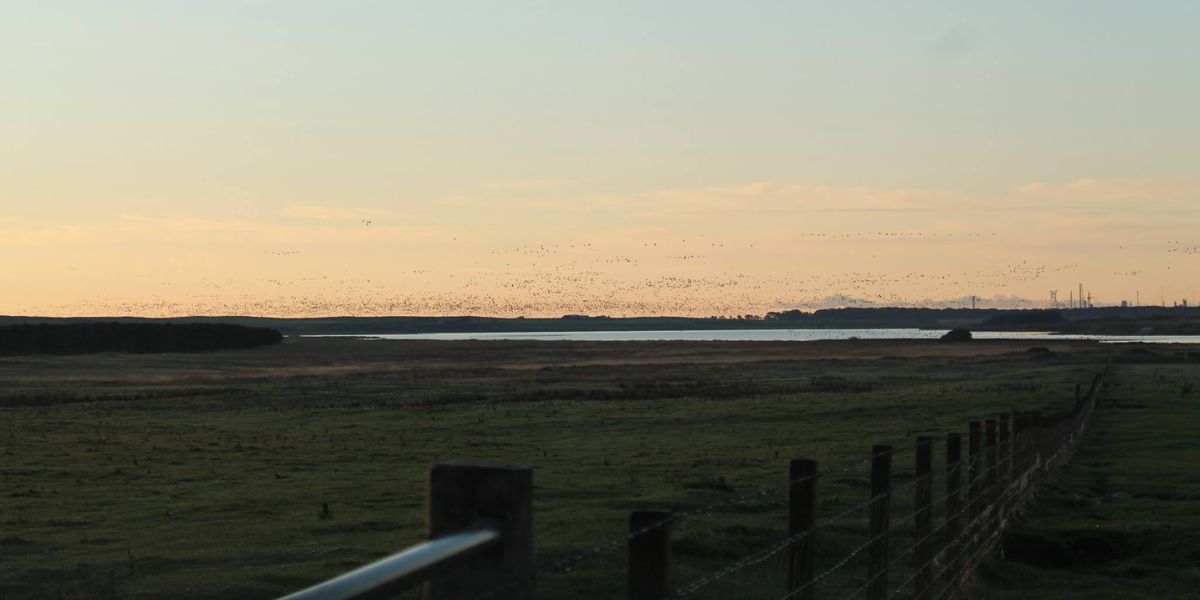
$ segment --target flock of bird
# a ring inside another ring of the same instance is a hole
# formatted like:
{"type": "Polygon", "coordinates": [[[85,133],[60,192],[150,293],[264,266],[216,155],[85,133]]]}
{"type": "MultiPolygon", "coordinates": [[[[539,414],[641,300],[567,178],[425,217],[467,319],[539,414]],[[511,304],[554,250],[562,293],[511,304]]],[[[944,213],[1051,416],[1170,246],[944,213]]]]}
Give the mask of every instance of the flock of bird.
{"type": "MultiPolygon", "coordinates": [[[[860,269],[837,272],[803,252],[815,249],[828,252],[821,242],[839,240],[961,239],[971,244],[998,234],[921,232],[797,233],[795,260],[778,257],[778,250],[765,251],[746,241],[719,240],[703,235],[643,241],[530,244],[488,249],[477,243],[454,246],[452,267],[434,267],[440,259],[406,256],[390,260],[397,268],[386,271],[351,264],[336,272],[307,272],[301,250],[264,251],[265,262],[224,279],[165,280],[162,295],[134,300],[96,298],[62,310],[79,314],[241,314],[294,316],[347,315],[454,315],[543,316],[567,314],[646,315],[734,315],[790,309],[847,306],[970,306],[972,296],[988,297],[987,307],[1045,307],[1046,301],[1021,298],[1012,289],[1029,289],[1032,282],[1045,282],[1048,290],[1061,281],[1076,281],[1079,263],[1044,264],[1023,260],[1000,266],[963,269],[946,260],[919,270],[898,270],[852,246],[840,256],[843,264],[858,264],[860,269]],[[258,270],[261,278],[244,274],[258,270]]],[[[1168,253],[1200,255],[1200,247],[1171,242],[1168,253]]],[[[1143,272],[1139,269],[1113,272],[1116,277],[1136,277],[1143,272]]]]}
{"type": "Polygon", "coordinates": [[[1200,254],[1200,245],[1188,246],[1183,245],[1178,241],[1172,241],[1167,243],[1171,246],[1167,251],[1169,253],[1176,253],[1190,255],[1195,255],[1200,254]]]}
{"type": "Polygon", "coordinates": [[[972,238],[997,237],[998,233],[994,232],[987,234],[975,232],[961,232],[957,234],[951,232],[867,232],[845,233],[800,233],[797,237],[803,237],[833,239],[865,239],[869,238],[882,239],[892,238],[897,239],[917,239],[924,238],[928,239],[941,238],[972,238]]]}

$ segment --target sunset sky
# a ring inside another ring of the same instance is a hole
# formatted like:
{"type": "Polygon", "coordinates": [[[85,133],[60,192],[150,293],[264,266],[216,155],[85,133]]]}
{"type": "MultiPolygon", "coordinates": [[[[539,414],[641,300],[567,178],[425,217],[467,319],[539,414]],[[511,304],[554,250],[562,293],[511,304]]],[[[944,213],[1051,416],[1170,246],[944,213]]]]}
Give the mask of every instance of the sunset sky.
{"type": "Polygon", "coordinates": [[[75,315],[245,314],[287,316],[398,314],[550,315],[743,314],[785,309],[867,304],[961,306],[974,294],[984,306],[1046,306],[1053,289],[1063,303],[1081,282],[1099,304],[1196,302],[1200,279],[1200,6],[1195,0],[1012,2],[738,2],[674,1],[419,2],[274,0],[44,1],[5,2],[0,29],[0,314],[75,315]]]}

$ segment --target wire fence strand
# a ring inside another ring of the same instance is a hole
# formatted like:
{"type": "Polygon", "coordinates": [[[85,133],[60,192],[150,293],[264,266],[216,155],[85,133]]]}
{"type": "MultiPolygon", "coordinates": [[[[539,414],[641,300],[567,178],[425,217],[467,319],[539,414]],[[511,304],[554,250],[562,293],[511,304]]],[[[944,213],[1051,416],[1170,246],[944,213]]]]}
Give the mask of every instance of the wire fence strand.
{"type": "MultiPolygon", "coordinates": [[[[820,520],[807,529],[776,540],[676,589],[667,599],[690,597],[740,572],[763,563],[853,515],[905,497],[903,493],[925,482],[929,487],[912,498],[913,510],[891,522],[884,530],[855,545],[814,576],[786,591],[778,600],[789,600],[805,595],[880,542],[889,545],[884,565],[851,588],[846,598],[860,597],[896,568],[909,576],[884,589],[887,598],[904,598],[905,589],[924,578],[924,588],[911,590],[910,597],[931,600],[952,596],[999,541],[1004,527],[1038,492],[1043,482],[1072,458],[1081,443],[1107,372],[1107,367],[1094,378],[1091,387],[1070,410],[1041,417],[1038,423],[1014,414],[1009,431],[1007,419],[1001,429],[1002,439],[988,436],[993,442],[977,448],[967,457],[920,475],[820,520]],[[940,477],[949,482],[945,494],[932,493],[934,481],[940,477]],[[923,536],[917,529],[917,516],[927,519],[923,536]],[[891,536],[912,527],[912,536],[896,538],[891,536]],[[918,565],[918,548],[924,548],[926,560],[918,565]],[[901,545],[896,553],[890,553],[893,538],[901,545]]],[[[902,451],[896,448],[745,494],[677,513],[638,530],[606,540],[569,557],[543,565],[532,577],[571,572],[579,562],[627,545],[638,538],[668,525],[742,503],[762,502],[764,497],[779,496],[797,484],[846,473],[887,453],[894,455],[902,451]]],[[[491,591],[479,599],[494,597],[528,582],[527,578],[491,591]]]]}

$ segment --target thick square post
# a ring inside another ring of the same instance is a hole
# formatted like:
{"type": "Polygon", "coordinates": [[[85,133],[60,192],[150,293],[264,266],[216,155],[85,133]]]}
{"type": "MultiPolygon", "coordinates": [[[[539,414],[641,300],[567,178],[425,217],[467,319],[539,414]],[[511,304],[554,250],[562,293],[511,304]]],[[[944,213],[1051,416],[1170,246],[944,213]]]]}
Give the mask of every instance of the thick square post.
{"type": "Polygon", "coordinates": [[[998,472],[999,488],[998,514],[1001,528],[1007,523],[1008,513],[1011,500],[1012,482],[1012,466],[1013,446],[1010,428],[1011,424],[1011,415],[1000,415],[999,420],[999,463],[1000,467],[998,472]]]}
{"type": "Polygon", "coordinates": [[[982,506],[980,499],[981,485],[981,469],[984,461],[981,453],[982,441],[981,423],[973,420],[969,423],[968,440],[968,470],[967,489],[968,523],[973,523],[978,515],[982,506]]]}
{"type": "Polygon", "coordinates": [[[871,497],[869,523],[869,553],[867,600],[886,600],[888,593],[888,561],[890,518],[892,447],[887,445],[877,445],[872,448],[871,473],[871,497]]]}
{"type": "Polygon", "coordinates": [[[487,594],[498,600],[528,600],[534,596],[534,563],[532,516],[533,468],[526,466],[499,466],[464,463],[436,463],[429,469],[427,506],[428,538],[433,539],[478,527],[483,523],[492,524],[500,530],[500,544],[458,565],[452,566],[425,583],[424,596],[425,600],[463,600],[487,594]]]}
{"type": "Polygon", "coordinates": [[[789,462],[789,506],[788,537],[804,536],[793,541],[788,550],[788,569],[787,592],[791,594],[804,589],[792,597],[798,600],[812,600],[814,591],[811,585],[814,575],[815,541],[813,537],[817,498],[818,463],[814,460],[800,459],[789,462]]]}
{"type": "MultiPolygon", "coordinates": [[[[998,497],[999,454],[998,449],[998,424],[996,419],[986,419],[985,424],[985,438],[984,442],[987,461],[987,467],[985,473],[985,489],[986,505],[985,510],[989,511],[990,516],[985,528],[990,528],[995,517],[995,507],[998,497]]],[[[985,531],[985,536],[989,532],[985,531]]]]}
{"type": "Polygon", "coordinates": [[[661,510],[642,510],[632,512],[630,522],[630,538],[628,546],[628,600],[661,600],[670,594],[671,549],[671,512],[661,510]]]}
{"type": "Polygon", "coordinates": [[[948,433],[946,443],[946,489],[945,538],[944,542],[946,559],[948,563],[947,571],[952,575],[957,572],[960,563],[963,503],[961,499],[962,481],[962,463],[961,459],[962,439],[961,433],[948,433]]]}
{"type": "Polygon", "coordinates": [[[918,437],[916,444],[916,457],[915,472],[917,479],[915,487],[914,510],[914,528],[915,542],[913,556],[913,599],[923,599],[932,586],[932,567],[931,563],[933,542],[931,538],[932,528],[932,487],[933,483],[932,456],[933,439],[929,437],[918,437]]]}

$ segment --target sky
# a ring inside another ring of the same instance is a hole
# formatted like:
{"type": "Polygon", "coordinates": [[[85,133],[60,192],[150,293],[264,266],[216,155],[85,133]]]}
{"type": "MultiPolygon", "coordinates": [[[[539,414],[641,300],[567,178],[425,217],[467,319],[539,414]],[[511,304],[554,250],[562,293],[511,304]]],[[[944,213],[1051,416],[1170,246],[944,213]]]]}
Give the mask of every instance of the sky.
{"type": "Polygon", "coordinates": [[[1198,302],[1200,271],[1200,4],[1191,0],[954,2],[458,1],[165,0],[15,1],[4,4],[0,41],[0,315],[446,315],[727,315],[839,306],[910,305],[1023,307],[1049,307],[1053,290],[1064,305],[1081,284],[1096,304],[1198,302]]]}

